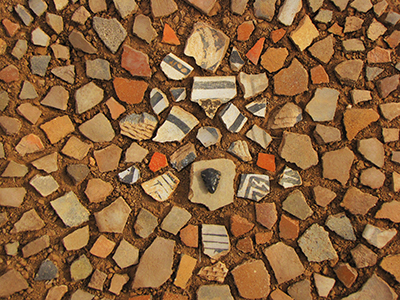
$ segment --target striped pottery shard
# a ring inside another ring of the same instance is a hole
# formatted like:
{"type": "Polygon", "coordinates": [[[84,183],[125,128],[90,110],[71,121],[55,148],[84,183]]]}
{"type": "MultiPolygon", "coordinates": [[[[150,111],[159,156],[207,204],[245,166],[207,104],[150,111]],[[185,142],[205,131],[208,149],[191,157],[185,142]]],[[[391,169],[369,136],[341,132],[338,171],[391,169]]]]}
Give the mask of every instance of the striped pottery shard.
{"type": "Polygon", "coordinates": [[[150,97],[150,104],[154,112],[158,115],[163,111],[169,106],[169,103],[166,95],[160,90],[156,88],[155,88],[151,90],[150,97]]]}
{"type": "Polygon", "coordinates": [[[219,143],[222,137],[222,136],[219,129],[214,127],[206,126],[204,127],[201,127],[198,131],[196,138],[201,142],[203,146],[207,148],[208,147],[219,143]]]}
{"type": "Polygon", "coordinates": [[[230,251],[230,242],[228,234],[225,226],[221,225],[207,224],[202,224],[202,234],[203,252],[211,258],[216,260],[225,255],[230,251]]]}
{"type": "Polygon", "coordinates": [[[237,194],[237,197],[249,199],[255,201],[259,201],[267,195],[270,191],[270,181],[268,175],[254,174],[242,174],[241,177],[240,183],[237,194]]]}
{"type": "Polygon", "coordinates": [[[232,203],[234,198],[234,188],[233,184],[236,173],[236,167],[232,160],[226,159],[215,159],[211,160],[205,160],[192,163],[191,174],[191,183],[189,195],[189,200],[193,203],[203,204],[212,211],[232,203]],[[209,192],[202,178],[201,172],[209,168],[211,168],[221,173],[220,179],[218,187],[214,193],[209,192]]]}
{"type": "Polygon", "coordinates": [[[250,152],[248,146],[247,142],[242,140],[236,140],[238,141],[234,141],[229,147],[227,151],[232,154],[236,156],[242,160],[243,161],[248,162],[252,160],[252,157],[250,152]]]}
{"type": "Polygon", "coordinates": [[[290,168],[286,166],[284,170],[280,176],[279,177],[279,184],[286,189],[287,188],[289,188],[302,185],[302,180],[299,172],[290,168]]]}
{"type": "Polygon", "coordinates": [[[215,29],[208,25],[202,22],[199,22],[194,25],[193,31],[187,41],[184,52],[185,55],[193,57],[195,60],[197,65],[204,69],[212,72],[216,71],[225,56],[230,40],[222,31],[215,29]]]}
{"type": "Polygon", "coordinates": [[[170,156],[170,160],[171,166],[179,172],[187,166],[191,164],[196,158],[197,156],[195,148],[195,146],[191,143],[190,142],[185,145],[181,147],[177,150],[170,156]]]}
{"type": "Polygon", "coordinates": [[[234,104],[230,103],[228,103],[219,114],[220,117],[227,129],[229,131],[233,133],[238,133],[243,127],[246,122],[247,122],[248,118],[243,115],[240,111],[234,104]]]}
{"type": "Polygon", "coordinates": [[[186,88],[182,87],[177,87],[179,88],[172,88],[171,87],[170,92],[175,102],[179,102],[185,100],[186,98],[186,88]]]}
{"type": "Polygon", "coordinates": [[[152,179],[145,182],[141,185],[144,191],[155,200],[161,202],[166,201],[170,197],[177,187],[180,181],[172,172],[169,171],[165,173],[152,179]]]}
{"type": "Polygon", "coordinates": [[[194,77],[191,97],[191,101],[199,104],[204,110],[206,114],[209,118],[213,119],[217,110],[222,104],[226,103],[232,99],[237,95],[236,84],[236,78],[233,76],[216,76],[214,77],[194,77]]]}
{"type": "Polygon", "coordinates": [[[135,114],[135,113],[128,115],[121,120],[119,124],[121,130],[121,134],[129,137],[135,140],[141,141],[142,140],[150,139],[153,135],[158,123],[157,119],[153,116],[145,112],[141,114],[135,114]]]}
{"type": "Polygon", "coordinates": [[[161,68],[165,75],[169,78],[173,80],[181,80],[187,78],[193,70],[194,68],[190,65],[172,53],[171,53],[166,56],[165,56],[160,65],[161,68]]]}
{"type": "Polygon", "coordinates": [[[254,101],[246,105],[245,108],[254,115],[258,117],[262,117],[265,118],[266,114],[266,110],[267,100],[264,98],[262,98],[254,101]]]}
{"type": "Polygon", "coordinates": [[[177,141],[182,141],[185,137],[199,122],[194,116],[178,106],[174,106],[171,110],[165,122],[161,126],[158,130],[155,138],[153,138],[153,141],[162,143],[166,142],[177,141]]]}

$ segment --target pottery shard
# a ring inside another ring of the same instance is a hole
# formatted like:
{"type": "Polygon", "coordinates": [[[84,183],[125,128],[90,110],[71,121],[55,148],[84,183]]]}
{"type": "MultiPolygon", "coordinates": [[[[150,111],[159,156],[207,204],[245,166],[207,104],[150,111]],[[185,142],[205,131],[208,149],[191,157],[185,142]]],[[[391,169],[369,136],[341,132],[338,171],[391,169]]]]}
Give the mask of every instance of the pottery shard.
{"type": "Polygon", "coordinates": [[[129,216],[131,209],[122,197],[120,197],[108,206],[102,210],[94,214],[96,219],[96,222],[100,232],[109,232],[122,233],[129,216]]]}
{"type": "Polygon", "coordinates": [[[315,43],[308,50],[311,54],[313,56],[320,61],[326,64],[330,61],[332,57],[335,52],[334,47],[335,37],[334,39],[333,35],[329,35],[329,36],[315,43]]]}
{"type": "Polygon", "coordinates": [[[93,178],[89,180],[86,188],[85,193],[88,198],[90,202],[95,203],[101,202],[105,200],[111,193],[113,191],[113,187],[111,183],[110,182],[106,182],[101,179],[97,178],[93,178]]]}
{"type": "Polygon", "coordinates": [[[251,299],[267,297],[270,292],[270,277],[268,272],[262,260],[252,260],[244,263],[234,268],[231,272],[234,278],[235,283],[240,295],[245,298],[251,299]]]}
{"type": "Polygon", "coordinates": [[[103,142],[110,141],[115,137],[115,133],[110,122],[107,118],[103,113],[99,113],[89,120],[78,127],[81,133],[89,139],[94,142],[103,142]]]}
{"type": "MultiPolygon", "coordinates": [[[[275,8],[276,0],[256,0],[254,3],[254,13],[257,18],[261,18],[266,20],[269,22],[271,22],[275,14],[275,8]]],[[[232,1],[232,3],[237,2],[245,2],[243,1],[232,1]]],[[[244,10],[244,8],[242,13],[243,15],[244,10]]]]}
{"type": "Polygon", "coordinates": [[[389,121],[391,121],[399,116],[400,116],[400,103],[390,102],[392,103],[388,103],[380,104],[379,107],[383,116],[389,121]]]}
{"type": "Polygon", "coordinates": [[[211,266],[208,266],[201,268],[198,274],[201,277],[209,281],[216,281],[220,283],[224,282],[228,272],[229,271],[225,264],[220,261],[217,262],[217,263],[211,266]]]}
{"type": "Polygon", "coordinates": [[[232,160],[226,159],[216,159],[212,160],[205,160],[192,163],[191,174],[191,182],[189,196],[189,200],[194,203],[199,203],[207,206],[210,210],[214,210],[232,203],[234,198],[234,190],[233,183],[236,172],[236,167],[232,160]],[[213,168],[221,173],[221,178],[217,189],[213,194],[209,193],[201,177],[201,172],[208,168],[213,168]]]}
{"type": "Polygon", "coordinates": [[[167,16],[175,12],[178,8],[177,4],[172,0],[166,0],[168,1],[162,0],[152,0],[151,2],[152,12],[155,18],[166,16],[167,16]]]}
{"type": "Polygon", "coordinates": [[[137,104],[141,102],[147,89],[148,85],[146,82],[139,80],[132,80],[120,77],[116,77],[113,81],[113,85],[119,100],[129,104],[137,104]]]}
{"type": "Polygon", "coordinates": [[[336,150],[325,153],[322,157],[323,171],[323,177],[326,178],[339,181],[342,185],[346,184],[350,176],[350,170],[355,157],[352,151],[346,147],[339,150],[336,150]]]}
{"type": "Polygon", "coordinates": [[[340,205],[346,209],[353,214],[358,215],[356,214],[363,215],[367,214],[370,209],[376,205],[378,198],[367,193],[365,193],[354,187],[350,187],[347,191],[340,205]]]}
{"type": "Polygon", "coordinates": [[[373,300],[377,299],[382,300],[395,300],[399,297],[394,290],[383,280],[375,274],[373,274],[358,292],[352,294],[345,298],[342,298],[342,300],[360,300],[358,299],[367,300],[373,300]]]}
{"type": "Polygon", "coordinates": [[[141,114],[132,114],[128,115],[121,120],[119,124],[121,129],[121,134],[129,137],[135,140],[143,140],[151,138],[156,128],[157,124],[157,119],[153,116],[145,112],[141,114]]]}
{"type": "Polygon", "coordinates": [[[393,222],[396,223],[400,223],[400,201],[395,200],[390,202],[385,202],[382,206],[380,210],[376,213],[375,218],[380,219],[388,219],[393,222]]]}
{"type": "Polygon", "coordinates": [[[345,82],[349,82],[348,81],[352,82],[357,81],[360,75],[364,65],[363,61],[359,59],[354,59],[356,60],[349,60],[342,62],[335,67],[335,71],[339,77],[339,79],[345,82]]]}
{"type": "Polygon", "coordinates": [[[279,284],[289,281],[303,274],[305,270],[295,250],[291,247],[281,242],[279,242],[265,249],[264,253],[268,260],[273,270],[276,279],[279,284]]]}
{"type": "Polygon", "coordinates": [[[27,231],[34,231],[39,230],[45,226],[45,224],[34,209],[31,209],[23,214],[19,220],[15,223],[13,228],[10,233],[17,233],[27,231]]]}
{"type": "Polygon", "coordinates": [[[370,139],[366,139],[360,140],[358,142],[358,150],[364,157],[364,158],[368,160],[377,166],[377,167],[382,168],[384,164],[384,160],[385,156],[383,144],[377,139],[375,138],[368,138],[370,139]]]}
{"type": "Polygon", "coordinates": [[[138,50],[132,48],[127,45],[123,45],[123,51],[121,59],[121,67],[129,71],[132,76],[151,77],[151,70],[149,64],[149,60],[148,55],[138,50]]]}
{"type": "Polygon", "coordinates": [[[380,95],[382,98],[386,98],[392,92],[397,89],[397,88],[399,84],[400,75],[397,74],[383,79],[378,82],[378,86],[380,94],[380,95]]]}
{"type": "Polygon", "coordinates": [[[292,102],[288,102],[278,111],[276,112],[275,116],[272,116],[269,120],[271,129],[276,129],[292,127],[296,124],[302,120],[302,109],[298,106],[292,102]]]}
{"type": "Polygon", "coordinates": [[[239,73],[238,80],[244,94],[244,98],[247,99],[255,96],[263,92],[268,86],[268,79],[265,73],[255,74],[248,74],[241,72],[239,73]]]}
{"type": "Polygon", "coordinates": [[[399,281],[400,283],[400,254],[396,254],[398,255],[393,255],[384,257],[380,265],[382,269],[383,269],[394,276],[398,283],[399,281]]]}
{"type": "Polygon", "coordinates": [[[287,49],[285,48],[268,48],[265,52],[261,57],[261,64],[268,72],[272,73],[277,71],[281,69],[283,66],[289,53],[287,49]]]}
{"type": "Polygon", "coordinates": [[[54,144],[58,142],[71,133],[75,130],[75,128],[70,118],[66,115],[64,116],[57,117],[46,123],[41,125],[40,127],[46,134],[51,143],[54,144]]]}
{"type": "Polygon", "coordinates": [[[295,164],[302,169],[307,169],[318,164],[318,156],[317,152],[313,149],[310,137],[306,135],[299,134],[288,132],[284,132],[282,142],[279,149],[279,153],[281,157],[287,161],[295,164]]]}
{"type": "Polygon", "coordinates": [[[133,281],[132,288],[144,288],[148,287],[157,288],[169,279],[172,273],[172,269],[174,254],[175,241],[167,239],[158,236],[144,253],[141,258],[133,281]]]}
{"type": "Polygon", "coordinates": [[[288,96],[294,96],[302,93],[308,90],[308,74],[306,70],[303,66],[297,59],[293,59],[291,65],[287,68],[282,70],[274,76],[274,90],[276,94],[288,96]]]}
{"type": "Polygon", "coordinates": [[[372,109],[350,108],[345,111],[343,115],[343,120],[347,135],[347,138],[350,140],[354,139],[358,133],[372,123],[377,121],[380,117],[378,113],[372,109]]]}
{"type": "Polygon", "coordinates": [[[197,65],[204,69],[215,72],[225,56],[229,43],[229,37],[225,35],[222,31],[215,29],[205,23],[199,22],[194,25],[193,31],[187,41],[184,52],[185,55],[193,57],[195,60],[197,65]]]}
{"type": "Polygon", "coordinates": [[[29,285],[22,275],[17,271],[14,269],[12,269],[1,276],[0,277],[0,297],[8,297],[17,292],[27,289],[29,285]]]}
{"type": "MultiPolygon", "coordinates": [[[[299,49],[301,51],[305,50],[308,46],[310,46],[314,39],[318,37],[319,36],[319,32],[318,30],[312,22],[309,16],[307,14],[299,23],[299,24],[295,30],[294,30],[290,33],[290,37],[293,42],[299,49]]],[[[328,53],[333,51],[332,50],[327,53],[327,57],[330,54],[328,53]]]]}
{"type": "Polygon", "coordinates": [[[22,187],[12,187],[8,188],[0,188],[0,206],[19,207],[22,203],[26,194],[26,189],[22,187]]]}

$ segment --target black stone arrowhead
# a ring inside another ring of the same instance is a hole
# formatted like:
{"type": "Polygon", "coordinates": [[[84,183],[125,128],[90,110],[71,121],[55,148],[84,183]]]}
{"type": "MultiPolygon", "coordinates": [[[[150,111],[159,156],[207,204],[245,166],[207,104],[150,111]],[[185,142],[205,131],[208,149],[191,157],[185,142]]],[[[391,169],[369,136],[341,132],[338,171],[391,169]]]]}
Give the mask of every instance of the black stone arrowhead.
{"type": "Polygon", "coordinates": [[[209,169],[206,169],[201,172],[201,176],[205,185],[206,186],[208,191],[213,194],[216,190],[218,186],[221,175],[221,172],[212,168],[207,168],[209,169]]]}

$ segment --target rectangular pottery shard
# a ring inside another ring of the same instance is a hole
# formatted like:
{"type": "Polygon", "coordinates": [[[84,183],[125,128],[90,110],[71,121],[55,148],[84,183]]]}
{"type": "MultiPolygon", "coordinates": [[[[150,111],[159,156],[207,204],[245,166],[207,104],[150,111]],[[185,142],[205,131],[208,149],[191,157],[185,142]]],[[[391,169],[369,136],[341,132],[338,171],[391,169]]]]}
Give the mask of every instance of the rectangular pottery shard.
{"type": "Polygon", "coordinates": [[[218,109],[222,104],[226,103],[232,99],[237,95],[236,84],[236,78],[233,76],[216,76],[214,77],[194,77],[193,87],[192,88],[191,101],[199,104],[204,110],[206,114],[210,119],[214,118],[215,114],[218,109]]]}
{"type": "Polygon", "coordinates": [[[150,196],[157,201],[162,202],[167,200],[172,194],[177,187],[180,181],[172,172],[169,171],[165,173],[150,180],[145,182],[141,185],[145,192],[150,196]]]}

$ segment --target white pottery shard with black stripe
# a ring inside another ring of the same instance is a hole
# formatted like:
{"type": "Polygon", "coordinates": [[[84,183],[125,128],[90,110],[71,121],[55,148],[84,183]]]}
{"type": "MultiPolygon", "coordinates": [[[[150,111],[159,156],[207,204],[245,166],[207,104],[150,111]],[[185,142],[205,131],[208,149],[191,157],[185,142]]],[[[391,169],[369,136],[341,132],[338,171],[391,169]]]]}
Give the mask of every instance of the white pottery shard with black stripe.
{"type": "Polygon", "coordinates": [[[229,103],[220,111],[219,115],[221,119],[225,125],[228,131],[232,132],[233,133],[237,133],[241,130],[248,119],[244,116],[234,104],[230,103],[229,103]]]}
{"type": "Polygon", "coordinates": [[[230,242],[228,234],[225,226],[221,225],[207,224],[202,224],[202,236],[203,252],[211,258],[216,260],[225,255],[230,251],[230,242]]]}
{"type": "Polygon", "coordinates": [[[180,181],[172,172],[169,171],[165,173],[152,179],[145,182],[141,185],[144,191],[155,200],[161,202],[166,201],[170,197],[177,187],[180,181]]]}
{"type": "Polygon", "coordinates": [[[214,118],[216,112],[221,105],[228,102],[232,99],[237,96],[236,80],[234,76],[215,76],[213,77],[194,77],[193,85],[192,88],[191,101],[197,103],[202,107],[206,114],[210,119],[214,118]]]}
{"type": "Polygon", "coordinates": [[[193,115],[178,106],[174,106],[171,110],[165,122],[161,126],[158,130],[156,135],[153,139],[153,141],[162,143],[166,142],[177,141],[182,141],[185,136],[196,126],[199,122],[193,115]]]}
{"type": "Polygon", "coordinates": [[[151,90],[150,97],[150,104],[153,110],[157,115],[159,114],[166,109],[169,105],[169,103],[166,95],[160,90],[156,88],[155,88],[151,90]]]}
{"type": "Polygon", "coordinates": [[[181,80],[187,78],[193,70],[193,67],[172,53],[171,53],[166,56],[165,56],[160,65],[160,66],[162,70],[169,79],[176,80],[181,80]]]}
{"type": "Polygon", "coordinates": [[[237,197],[249,199],[255,201],[259,201],[267,195],[270,191],[270,181],[268,175],[256,174],[242,174],[240,183],[237,194],[237,197]]]}

